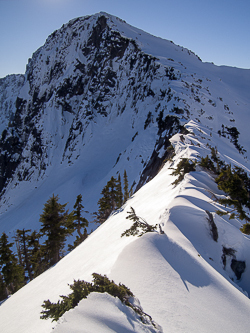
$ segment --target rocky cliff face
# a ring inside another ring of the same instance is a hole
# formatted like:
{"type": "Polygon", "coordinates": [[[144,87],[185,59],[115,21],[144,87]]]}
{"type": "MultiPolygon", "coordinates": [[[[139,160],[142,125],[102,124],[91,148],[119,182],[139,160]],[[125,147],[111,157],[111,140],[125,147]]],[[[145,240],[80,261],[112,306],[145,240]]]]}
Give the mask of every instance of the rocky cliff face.
{"type": "MultiPolygon", "coordinates": [[[[183,126],[190,118],[204,121],[207,127],[221,130],[224,125],[228,128],[235,126],[237,119],[231,107],[235,109],[232,100],[237,99],[238,109],[245,108],[243,101],[238,98],[237,91],[233,90],[226,71],[210,64],[204,64],[190,51],[172,43],[152,36],[127,24],[123,21],[105,13],[100,13],[92,16],[74,19],[50,35],[44,45],[35,52],[28,63],[25,75],[9,76],[0,80],[0,99],[2,130],[0,145],[0,190],[2,194],[8,192],[10,196],[15,187],[28,181],[34,184],[49,176],[53,170],[78,165],[82,170],[82,179],[94,179],[99,185],[98,194],[100,187],[110,174],[121,172],[126,168],[135,191],[149,179],[155,175],[161,164],[168,155],[169,138],[174,134],[183,130],[183,126]]],[[[242,75],[244,83],[249,75],[242,75]]]]}
{"type": "MultiPolygon", "coordinates": [[[[168,83],[172,80],[180,80],[180,73],[172,67],[162,66],[154,56],[144,53],[133,39],[123,36],[120,31],[113,29],[113,18],[103,13],[92,17],[75,19],[50,35],[44,46],[35,52],[29,61],[25,75],[8,77],[1,81],[2,90],[1,101],[2,110],[9,122],[3,131],[0,145],[1,155],[0,161],[1,175],[0,190],[4,189],[7,183],[15,176],[18,181],[29,180],[32,174],[41,177],[53,159],[53,148],[60,146],[60,159],[72,163],[81,153],[85,140],[86,131],[89,126],[105,118],[115,124],[116,118],[126,111],[130,113],[130,125],[132,128],[140,116],[142,125],[147,121],[147,127],[173,97],[168,83]],[[11,97],[5,95],[6,87],[10,87],[13,93],[11,97]]],[[[176,113],[184,114],[182,109],[176,113]]]]}

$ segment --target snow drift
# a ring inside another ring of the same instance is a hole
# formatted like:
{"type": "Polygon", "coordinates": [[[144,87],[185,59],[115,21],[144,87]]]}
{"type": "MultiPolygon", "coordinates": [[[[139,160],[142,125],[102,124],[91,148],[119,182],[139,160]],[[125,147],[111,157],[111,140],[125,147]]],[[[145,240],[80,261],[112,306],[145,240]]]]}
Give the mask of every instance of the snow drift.
{"type": "Polygon", "coordinates": [[[13,82],[15,94],[6,89],[0,100],[6,111],[1,113],[3,129],[1,145],[2,199],[0,223],[1,231],[12,232],[17,228],[38,228],[39,215],[46,200],[54,193],[71,206],[79,193],[83,193],[84,205],[90,212],[94,211],[102,188],[110,177],[126,169],[130,183],[139,189],[120,210],[116,211],[79,246],[56,265],[32,281],[12,296],[0,306],[0,324],[3,332],[51,332],[53,327],[55,332],[112,332],[154,332],[154,328],[143,324],[125,307],[109,295],[91,295],[63,317],[58,324],[40,319],[41,305],[46,298],[56,303],[60,295],[66,295],[74,279],[90,280],[93,272],[105,275],[128,286],[138,299],[143,309],[159,325],[158,332],[248,332],[250,280],[249,243],[250,237],[240,232],[241,221],[218,216],[215,211],[222,208],[213,197],[224,195],[217,187],[212,174],[207,170],[197,167],[195,171],[185,175],[184,180],[175,187],[172,183],[176,178],[171,174],[182,158],[197,160],[211,153],[211,147],[216,147],[220,158],[249,172],[249,138],[248,134],[250,71],[202,63],[198,57],[188,50],[129,26],[124,22],[103,12],[89,17],[73,20],[51,35],[29,62],[25,75],[14,79],[8,77],[0,80],[2,88],[13,82]],[[130,206],[151,224],[160,224],[165,233],[152,232],[139,237],[121,237],[122,233],[132,225],[126,218],[130,206]],[[239,280],[231,266],[232,256],[222,257],[224,248],[234,248],[236,259],[245,262],[246,268],[239,280]],[[211,237],[207,211],[212,215],[218,232],[217,242],[211,237]],[[232,127],[236,127],[239,133],[237,149],[229,133],[219,135],[232,127]],[[173,159],[167,161],[167,148],[172,144],[176,153],[173,159]],[[175,126],[167,126],[170,115],[175,126]],[[187,131],[178,133],[184,124],[187,131]]]}

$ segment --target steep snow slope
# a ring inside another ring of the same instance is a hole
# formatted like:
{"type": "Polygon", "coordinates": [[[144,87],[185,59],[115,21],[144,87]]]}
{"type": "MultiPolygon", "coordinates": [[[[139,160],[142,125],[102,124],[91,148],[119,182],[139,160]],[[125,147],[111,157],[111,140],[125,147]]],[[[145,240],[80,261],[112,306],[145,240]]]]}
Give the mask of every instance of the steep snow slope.
{"type": "Polygon", "coordinates": [[[69,202],[68,209],[72,208],[76,197],[80,192],[83,196],[84,205],[91,213],[97,209],[96,204],[100,196],[100,192],[111,176],[127,171],[130,184],[134,190],[142,185],[157,169],[167,154],[166,149],[169,144],[168,138],[179,131],[181,126],[190,119],[194,119],[217,132],[222,130],[222,126],[235,127],[239,130],[239,145],[249,152],[249,137],[245,121],[248,117],[249,103],[250,71],[203,63],[190,51],[165,40],[153,36],[129,25],[117,18],[105,13],[99,13],[92,16],[75,19],[64,25],[49,36],[44,46],[37,50],[29,61],[25,75],[7,77],[1,80],[0,101],[3,131],[0,143],[0,186],[2,190],[0,213],[0,232],[12,232],[18,228],[39,229],[39,218],[44,204],[53,193],[58,194],[62,203],[69,202]],[[160,126],[159,119],[165,119],[168,114],[172,119],[160,126]],[[34,209],[27,214],[31,205],[34,209]]]}
{"type": "MultiPolygon", "coordinates": [[[[1,326],[4,332],[49,332],[55,324],[38,318],[42,303],[46,299],[56,302],[60,295],[69,293],[68,283],[72,283],[74,279],[84,279],[90,281],[92,272],[106,274],[111,278],[128,286],[138,298],[143,308],[162,328],[164,332],[249,332],[248,322],[250,307],[249,298],[244,293],[249,292],[250,264],[249,260],[250,238],[239,231],[240,221],[219,217],[214,213],[218,208],[218,204],[213,199],[213,195],[221,195],[211,175],[203,170],[198,170],[186,175],[183,181],[175,187],[171,184],[175,178],[170,173],[182,157],[197,158],[207,150],[205,140],[210,142],[212,146],[219,142],[217,133],[205,133],[206,128],[191,120],[186,126],[192,134],[184,135],[184,141],[178,133],[171,140],[177,153],[172,162],[167,162],[157,176],[138,191],[119,212],[115,213],[77,248],[65,257],[55,266],[35,279],[3,303],[0,308],[1,326]],[[122,232],[130,226],[132,222],[125,218],[131,205],[138,214],[152,224],[159,223],[166,233],[162,235],[156,232],[146,234],[141,237],[121,237],[122,232]],[[246,269],[239,282],[230,267],[231,258],[227,257],[228,263],[224,270],[221,256],[223,246],[235,248],[237,260],[246,260],[246,269]],[[219,235],[217,243],[211,237],[205,210],[209,211],[213,214],[219,235]]],[[[110,332],[115,326],[120,328],[116,331],[127,332],[133,331],[133,323],[124,320],[124,311],[110,298],[91,296],[85,300],[81,301],[78,307],[62,318],[56,328],[56,332],[76,331],[90,332],[94,324],[96,331],[110,332]],[[107,308],[113,307],[114,317],[105,318],[107,308]],[[95,306],[96,301],[98,311],[87,311],[95,306]]],[[[229,140],[220,141],[221,155],[228,150],[229,140]]],[[[142,327],[138,327],[134,331],[139,332],[145,331],[142,327]]],[[[230,158],[236,158],[233,149],[230,158]]]]}
{"type": "Polygon", "coordinates": [[[8,126],[8,123],[12,118],[14,114],[15,106],[15,101],[17,97],[24,82],[24,75],[8,75],[7,77],[0,79],[0,111],[1,109],[0,118],[1,116],[0,123],[0,132],[2,133],[4,129],[8,126]]]}
{"type": "MultiPolygon", "coordinates": [[[[82,193],[85,207],[90,213],[96,210],[101,191],[111,177],[127,171],[130,184],[139,189],[120,211],[116,212],[78,247],[56,265],[21,289],[0,306],[0,324],[2,332],[50,332],[56,323],[39,320],[41,305],[46,298],[56,302],[60,295],[69,293],[68,283],[76,279],[90,280],[93,272],[101,273],[128,286],[140,301],[142,307],[162,328],[163,332],[248,332],[250,282],[249,237],[240,233],[241,221],[219,217],[214,211],[224,208],[213,199],[224,195],[217,188],[212,175],[200,168],[186,176],[176,188],[171,183],[176,179],[171,174],[181,158],[198,159],[211,153],[210,147],[216,147],[220,158],[230,164],[239,166],[250,173],[249,158],[250,143],[248,134],[250,71],[203,63],[190,51],[137,29],[106,13],[100,13],[92,16],[73,20],[49,36],[44,46],[35,52],[24,76],[10,76],[0,80],[0,97],[2,137],[0,141],[0,184],[2,191],[0,211],[0,232],[6,231],[10,235],[18,228],[39,229],[39,218],[44,204],[53,193],[58,194],[62,203],[69,202],[68,208],[71,209],[78,194],[82,193]],[[150,233],[140,238],[119,236],[132,224],[126,217],[130,206],[151,224],[160,223],[166,234],[150,233]],[[222,261],[223,247],[235,249],[235,259],[246,262],[246,268],[239,281],[230,267],[232,258],[229,254],[222,261]],[[219,236],[217,243],[211,238],[206,210],[213,214],[219,236]],[[172,161],[162,164],[168,153],[167,149],[172,142],[176,155],[172,161]],[[238,130],[239,135],[236,148],[228,129],[234,127],[238,130]],[[190,134],[179,134],[184,123],[190,134]]],[[[133,314],[116,300],[106,295],[92,295],[81,302],[78,308],[65,315],[54,330],[58,332],[78,331],[85,322],[86,332],[97,331],[139,332],[154,331],[152,327],[144,327],[133,314]],[[114,311],[114,316],[107,316],[107,309],[114,311]]]]}

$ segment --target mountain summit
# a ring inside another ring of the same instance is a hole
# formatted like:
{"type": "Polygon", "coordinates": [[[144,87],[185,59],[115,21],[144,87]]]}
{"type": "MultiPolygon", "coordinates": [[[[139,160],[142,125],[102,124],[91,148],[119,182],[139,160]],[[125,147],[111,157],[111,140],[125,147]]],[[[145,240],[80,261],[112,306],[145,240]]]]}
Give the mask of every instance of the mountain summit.
{"type": "MultiPolygon", "coordinates": [[[[53,193],[72,208],[77,195],[81,193],[89,215],[96,211],[102,189],[110,178],[126,171],[134,194],[120,210],[115,212],[79,246],[56,265],[29,283],[0,306],[0,323],[5,332],[51,332],[54,323],[38,319],[44,299],[58,300],[59,295],[69,293],[68,283],[78,278],[89,280],[94,272],[108,275],[118,283],[125,283],[139,299],[144,310],[159,324],[158,331],[173,332],[247,332],[250,303],[247,295],[250,291],[249,237],[239,230],[243,222],[236,217],[220,216],[215,212],[227,209],[217,201],[227,196],[222,189],[218,189],[213,172],[199,164],[178,183],[173,171],[178,169],[179,163],[186,160],[195,164],[216,151],[217,161],[240,168],[249,175],[249,158],[250,144],[247,126],[250,103],[250,70],[246,70],[204,63],[193,52],[131,26],[118,18],[102,12],[97,14],[72,20],[50,35],[43,46],[37,50],[29,61],[24,75],[11,75],[0,79],[0,114],[1,120],[0,163],[1,179],[0,231],[11,234],[18,228],[39,229],[39,217],[44,204],[53,193]],[[138,214],[154,225],[160,225],[164,233],[152,232],[140,237],[120,237],[132,224],[125,218],[130,207],[134,207],[138,214]],[[208,221],[214,221],[217,229],[217,240],[213,239],[208,221]],[[245,270],[239,275],[235,266],[236,262],[244,262],[245,270]]],[[[65,315],[55,332],[79,332],[81,325],[72,330],[73,321],[79,323],[78,310],[86,325],[86,332],[155,332],[151,326],[141,327],[134,315],[108,296],[91,295],[89,299],[80,302],[79,307],[65,315]],[[107,305],[117,314],[117,320],[108,312],[104,315],[107,305]],[[100,318],[94,311],[98,303],[100,313],[100,318]]]]}
{"type": "MultiPolygon", "coordinates": [[[[57,188],[62,178],[71,183],[80,167],[82,171],[81,179],[76,180],[83,185],[76,189],[76,193],[83,190],[89,193],[91,188],[99,183],[98,191],[110,175],[126,169],[134,189],[139,188],[145,182],[145,178],[139,179],[142,172],[150,160],[157,163],[155,170],[164,158],[164,154],[159,152],[163,146],[167,147],[169,137],[181,128],[189,116],[189,107],[176,89],[187,89],[182,81],[181,74],[188,67],[199,66],[201,61],[189,51],[176,46],[172,43],[154,37],[128,25],[123,21],[104,13],[100,13],[93,16],[75,19],[50,35],[44,45],[34,53],[28,63],[25,75],[10,75],[0,81],[1,95],[2,136],[0,146],[0,166],[1,174],[0,189],[8,206],[21,204],[27,183],[33,183],[28,189],[38,187],[47,180],[48,186],[53,178],[54,187],[47,190],[47,197],[57,188]],[[169,124],[160,128],[156,126],[158,117],[165,117],[168,113],[172,114],[169,124]]],[[[88,204],[97,202],[96,191],[88,204]]],[[[66,192],[67,185],[59,194],[66,192]]],[[[2,212],[7,210],[2,204],[2,212]]]]}

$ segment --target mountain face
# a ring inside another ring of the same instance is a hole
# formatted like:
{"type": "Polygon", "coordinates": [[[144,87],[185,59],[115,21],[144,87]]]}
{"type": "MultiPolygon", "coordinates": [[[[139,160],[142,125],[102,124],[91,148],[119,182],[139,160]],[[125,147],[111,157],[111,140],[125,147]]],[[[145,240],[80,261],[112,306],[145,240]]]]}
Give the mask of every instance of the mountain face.
{"type": "MultiPolygon", "coordinates": [[[[249,71],[226,68],[205,64],[190,51],[167,41],[152,36],[127,24],[123,21],[102,12],[93,16],[75,19],[50,35],[44,45],[34,53],[28,63],[25,75],[12,75],[0,80],[1,98],[2,135],[0,145],[0,168],[1,172],[0,187],[2,195],[2,213],[11,205],[20,205],[26,188],[37,187],[46,180],[50,184],[49,178],[53,180],[55,187],[48,190],[47,198],[61,185],[61,178],[67,178],[82,169],[82,177],[77,182],[84,184],[77,190],[86,193],[96,184],[97,188],[91,196],[88,205],[98,200],[98,195],[110,176],[126,169],[133,189],[136,190],[155,174],[166,156],[170,137],[181,130],[183,125],[190,119],[204,120],[207,125],[217,130],[222,130],[221,126],[236,127],[238,115],[236,109],[246,110],[245,101],[241,96],[243,88],[249,79],[249,71]],[[236,87],[232,78],[240,75],[241,87],[236,87]],[[57,185],[58,170],[64,170],[66,174],[60,174],[57,185]]],[[[66,192],[64,187],[59,194],[66,192]]],[[[249,141],[246,135],[244,143],[249,141]]],[[[92,212],[96,207],[90,207],[92,212]]]]}
{"type": "Polygon", "coordinates": [[[174,187],[172,171],[183,158],[198,160],[210,154],[215,147],[221,160],[242,168],[249,173],[249,159],[250,143],[247,125],[249,118],[250,71],[204,63],[192,52],[169,41],[155,37],[129,25],[123,21],[106,13],[100,13],[92,16],[74,19],[50,35],[43,46],[37,50],[29,60],[25,75],[11,75],[0,79],[0,113],[1,121],[0,160],[0,189],[1,193],[0,232],[11,233],[18,228],[39,228],[39,218],[44,204],[54,192],[72,207],[78,194],[82,193],[85,208],[91,213],[96,210],[101,191],[111,177],[127,171],[130,185],[136,193],[120,212],[116,212],[81,245],[52,268],[20,290],[1,306],[3,318],[7,318],[11,310],[15,315],[15,325],[11,326],[7,319],[1,323],[6,332],[27,332],[27,323],[32,323],[30,332],[49,332],[52,328],[51,323],[38,324],[40,307],[44,299],[58,296],[69,289],[66,284],[77,278],[89,279],[93,271],[110,275],[118,282],[128,284],[142,302],[143,308],[151,314],[164,331],[179,332],[222,332],[224,323],[228,330],[246,332],[247,313],[250,309],[249,300],[242,292],[249,293],[249,236],[243,236],[239,229],[242,224],[239,220],[220,217],[214,213],[220,207],[212,198],[223,196],[210,173],[202,168],[186,176],[180,185],[174,187]],[[146,220],[162,225],[165,235],[148,234],[136,241],[130,237],[121,239],[120,235],[129,225],[125,215],[130,206],[135,207],[146,220]],[[218,243],[210,239],[206,211],[213,214],[219,233],[218,243]],[[246,269],[239,279],[230,265],[232,259],[246,263],[246,269]],[[21,301],[29,303],[27,313],[36,318],[33,323],[29,316],[17,317],[21,301]],[[235,249],[237,255],[224,254],[223,249],[235,249]],[[222,314],[223,326],[219,314],[222,307],[226,309],[222,314]],[[175,156],[168,160],[174,147],[175,156]],[[156,275],[159,288],[154,287],[156,275]],[[183,319],[177,318],[183,310],[183,319]],[[181,310],[178,300],[185,306],[181,310]],[[38,296],[31,296],[35,289],[38,296]],[[87,253],[94,253],[90,259],[87,253]],[[178,307],[177,315],[173,310],[178,307]]]}
{"type": "Polygon", "coordinates": [[[50,168],[74,164],[86,154],[86,150],[98,150],[98,160],[111,158],[106,170],[101,170],[100,179],[105,176],[121,157],[129,160],[131,154],[137,154],[138,134],[145,139],[149,136],[147,151],[133,157],[141,160],[135,168],[134,161],[127,166],[134,170],[132,176],[135,181],[134,186],[138,184],[138,177],[153,153],[156,160],[161,147],[168,144],[168,138],[180,128],[182,118],[187,120],[188,110],[184,110],[185,102],[179,100],[170,86],[171,81],[177,81],[180,86],[181,72],[174,68],[171,59],[168,65],[162,65],[156,57],[141,50],[140,43],[135,40],[140,33],[123,22],[106,14],[99,14],[95,16],[73,20],[50,36],[43,47],[35,52],[29,62],[24,76],[11,76],[1,79],[1,100],[3,124],[0,150],[1,154],[0,161],[1,175],[0,190],[4,193],[8,189],[28,181],[39,181],[50,172],[50,168]],[[155,123],[160,114],[168,108],[173,113],[167,125],[157,129],[152,129],[150,124],[155,123]],[[128,36],[120,30],[124,28],[129,32],[128,36]],[[126,134],[122,134],[124,124],[126,124],[126,134]],[[111,129],[118,133],[107,134],[111,129]],[[162,138],[165,127],[167,131],[162,138]],[[112,154],[108,149],[112,146],[112,154]]]}

